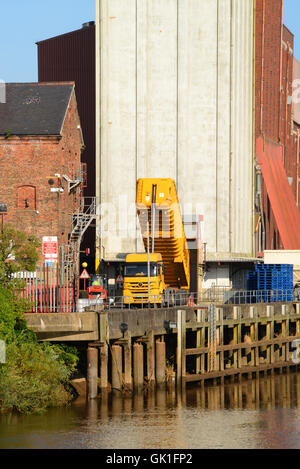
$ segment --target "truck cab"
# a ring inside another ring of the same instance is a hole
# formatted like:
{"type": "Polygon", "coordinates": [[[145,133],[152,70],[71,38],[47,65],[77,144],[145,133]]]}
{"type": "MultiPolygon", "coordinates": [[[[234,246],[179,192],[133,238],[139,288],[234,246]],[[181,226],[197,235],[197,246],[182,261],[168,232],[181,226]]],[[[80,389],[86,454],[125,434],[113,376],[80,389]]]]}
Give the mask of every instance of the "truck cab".
{"type": "Polygon", "coordinates": [[[164,292],[166,288],[164,277],[165,273],[161,254],[155,253],[149,254],[150,280],[150,300],[148,292],[149,287],[148,280],[148,255],[145,253],[137,254],[127,254],[124,273],[123,301],[124,305],[144,305],[148,304],[153,305],[161,305],[164,300],[164,292]]]}

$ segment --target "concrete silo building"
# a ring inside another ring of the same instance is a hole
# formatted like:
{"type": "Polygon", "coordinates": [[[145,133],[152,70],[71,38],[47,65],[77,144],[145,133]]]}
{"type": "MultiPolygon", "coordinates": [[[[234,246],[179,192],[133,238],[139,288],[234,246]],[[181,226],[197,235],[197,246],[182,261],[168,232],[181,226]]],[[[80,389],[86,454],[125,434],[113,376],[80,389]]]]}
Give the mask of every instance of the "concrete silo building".
{"type": "MultiPolygon", "coordinates": [[[[182,213],[185,220],[200,220],[201,241],[206,244],[206,260],[209,266],[204,279],[204,286],[218,285],[230,286],[231,263],[251,261],[255,254],[254,227],[254,28],[255,18],[255,0],[139,0],[96,0],[96,190],[102,209],[98,220],[96,248],[98,260],[111,264],[121,262],[126,253],[143,250],[139,227],[134,207],[137,179],[147,177],[155,178],[160,177],[173,178],[176,182],[182,213]]],[[[195,233],[187,236],[194,239],[195,233]]]]}

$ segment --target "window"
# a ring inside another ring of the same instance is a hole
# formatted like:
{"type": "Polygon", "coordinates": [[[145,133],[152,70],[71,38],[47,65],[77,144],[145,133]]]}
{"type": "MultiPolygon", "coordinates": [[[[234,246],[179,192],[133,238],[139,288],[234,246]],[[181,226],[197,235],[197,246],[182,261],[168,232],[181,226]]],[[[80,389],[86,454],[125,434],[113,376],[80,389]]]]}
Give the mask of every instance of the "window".
{"type": "MultiPolygon", "coordinates": [[[[148,275],[148,264],[146,263],[135,263],[137,264],[132,263],[128,263],[125,267],[125,277],[147,277],[148,275]]],[[[150,267],[150,276],[152,277],[157,276],[157,265],[151,262],[150,267]]]]}
{"type": "Polygon", "coordinates": [[[17,207],[18,209],[27,210],[36,210],[36,188],[33,186],[26,185],[18,187],[17,192],[17,207]]]}

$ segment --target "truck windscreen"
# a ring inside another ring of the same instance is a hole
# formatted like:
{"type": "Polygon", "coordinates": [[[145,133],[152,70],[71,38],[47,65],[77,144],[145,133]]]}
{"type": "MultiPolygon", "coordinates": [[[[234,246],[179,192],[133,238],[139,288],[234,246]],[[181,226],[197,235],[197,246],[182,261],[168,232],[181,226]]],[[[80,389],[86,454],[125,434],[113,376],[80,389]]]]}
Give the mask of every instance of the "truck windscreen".
{"type": "MultiPolygon", "coordinates": [[[[127,264],[125,267],[125,277],[147,277],[148,275],[148,267],[147,263],[139,263],[135,264],[127,264]]],[[[152,277],[157,276],[157,265],[152,263],[150,265],[150,276],[152,277]]]]}

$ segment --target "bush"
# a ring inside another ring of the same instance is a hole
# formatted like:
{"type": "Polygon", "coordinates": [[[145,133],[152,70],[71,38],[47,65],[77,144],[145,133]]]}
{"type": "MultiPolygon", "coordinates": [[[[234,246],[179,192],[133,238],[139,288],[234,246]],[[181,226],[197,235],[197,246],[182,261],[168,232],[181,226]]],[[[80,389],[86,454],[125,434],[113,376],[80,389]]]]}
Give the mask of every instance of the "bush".
{"type": "Polygon", "coordinates": [[[15,230],[12,226],[6,225],[0,234],[0,339],[6,342],[6,364],[0,364],[0,411],[16,410],[22,413],[42,412],[52,406],[58,406],[66,404],[72,397],[67,385],[71,374],[75,369],[78,361],[77,349],[62,345],[52,345],[48,343],[38,343],[36,334],[27,328],[24,312],[29,310],[29,305],[18,296],[18,290],[22,287],[22,282],[14,278],[13,273],[24,270],[34,270],[39,256],[37,250],[39,244],[35,237],[29,237],[24,233],[15,230]]]}
{"type": "Polygon", "coordinates": [[[13,294],[12,290],[8,287],[4,288],[0,286],[0,339],[4,340],[7,343],[13,341],[18,333],[23,330],[28,330],[25,320],[23,312],[26,308],[25,302],[20,299],[13,294]]]}
{"type": "Polygon", "coordinates": [[[17,341],[7,345],[6,353],[7,363],[4,365],[0,365],[0,408],[5,411],[10,410],[15,410],[22,413],[41,413],[50,407],[64,405],[70,401],[71,396],[67,389],[67,385],[71,374],[73,370],[73,366],[69,366],[64,362],[60,349],[54,346],[39,344],[34,342],[20,343],[17,341]]]}
{"type": "Polygon", "coordinates": [[[69,402],[72,397],[68,385],[70,376],[77,366],[78,359],[76,348],[65,345],[53,345],[49,343],[38,343],[36,334],[28,329],[23,312],[26,308],[24,302],[16,296],[10,288],[0,287],[0,339],[6,342],[6,364],[0,364],[0,410],[4,411],[13,410],[23,413],[40,413],[53,406],[61,406],[69,402]]]}

